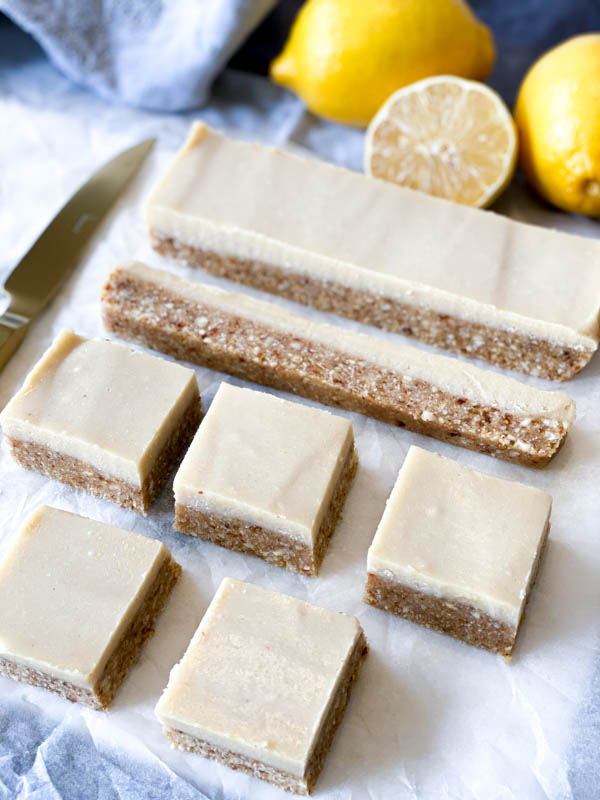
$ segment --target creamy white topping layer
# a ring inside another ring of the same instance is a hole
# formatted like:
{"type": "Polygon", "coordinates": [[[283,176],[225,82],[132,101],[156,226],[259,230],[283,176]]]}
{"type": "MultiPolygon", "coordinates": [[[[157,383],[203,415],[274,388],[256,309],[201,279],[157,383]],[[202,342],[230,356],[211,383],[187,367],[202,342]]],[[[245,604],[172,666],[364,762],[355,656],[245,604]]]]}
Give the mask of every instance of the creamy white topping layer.
{"type": "Polygon", "coordinates": [[[344,668],[361,633],[360,624],[355,617],[314,606],[302,600],[229,578],[224,578],[180,663],[172,669],[168,685],[156,708],[157,718],[165,725],[299,777],[303,776],[313,745],[318,739],[325,716],[342,678],[344,668]]]}
{"type": "Polygon", "coordinates": [[[168,550],[160,542],[71,513],[43,505],[28,518],[0,565],[0,655],[15,662],[84,688],[93,688],[122,635],[145,599],[158,571],[168,556],[168,550]]]}
{"type": "Polygon", "coordinates": [[[483,474],[442,456],[412,446],[401,469],[368,553],[367,571],[396,580],[405,585],[438,597],[470,604],[496,619],[517,627],[520,618],[551,511],[551,496],[538,489],[483,474]]]}
{"type": "Polygon", "coordinates": [[[80,460],[107,475],[140,487],[198,390],[194,370],[116,343],[82,337],[64,329],[26,378],[23,386],[1,413],[0,422],[5,435],[18,440],[29,441],[80,460]]]}
{"type": "Polygon", "coordinates": [[[267,264],[475,322],[550,340],[593,352],[600,338],[600,242],[527,224],[487,211],[469,208],[286,151],[226,138],[202,123],[194,123],[185,144],[146,203],[146,220],[152,235],[231,257],[257,260],[267,264]]]}
{"type": "Polygon", "coordinates": [[[353,442],[352,426],[347,420],[326,411],[281,399],[265,393],[222,383],[175,477],[174,488],[176,503],[211,514],[234,518],[300,539],[312,546],[353,442]]]}

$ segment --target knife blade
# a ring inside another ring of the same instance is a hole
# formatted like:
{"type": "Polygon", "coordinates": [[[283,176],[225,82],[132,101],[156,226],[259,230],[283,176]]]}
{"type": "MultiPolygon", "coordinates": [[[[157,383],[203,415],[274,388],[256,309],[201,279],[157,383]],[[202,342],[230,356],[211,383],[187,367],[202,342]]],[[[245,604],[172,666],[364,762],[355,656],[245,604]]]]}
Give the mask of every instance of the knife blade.
{"type": "Polygon", "coordinates": [[[101,167],[67,202],[42,233],[4,282],[3,290],[10,300],[7,309],[0,317],[0,371],[21,343],[31,322],[44,308],[73,269],[84,248],[109,210],[137,172],[154,144],[155,139],[148,139],[126,150],[101,167]]]}

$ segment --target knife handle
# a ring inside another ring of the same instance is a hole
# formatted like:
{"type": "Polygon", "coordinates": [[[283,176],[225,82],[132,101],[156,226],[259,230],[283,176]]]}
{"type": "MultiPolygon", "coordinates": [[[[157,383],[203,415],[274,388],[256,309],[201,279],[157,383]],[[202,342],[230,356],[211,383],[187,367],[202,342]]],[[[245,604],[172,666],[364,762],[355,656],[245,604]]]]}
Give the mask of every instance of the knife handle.
{"type": "Polygon", "coordinates": [[[5,313],[0,316],[0,370],[2,369],[20,345],[27,331],[30,320],[22,315],[12,312],[8,309],[5,313]]]}

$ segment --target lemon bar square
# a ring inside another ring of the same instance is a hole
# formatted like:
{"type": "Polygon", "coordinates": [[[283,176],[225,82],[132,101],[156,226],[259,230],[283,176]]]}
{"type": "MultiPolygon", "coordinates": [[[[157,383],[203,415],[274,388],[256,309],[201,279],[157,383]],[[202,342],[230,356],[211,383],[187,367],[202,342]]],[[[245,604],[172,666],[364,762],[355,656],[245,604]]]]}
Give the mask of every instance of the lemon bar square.
{"type": "Polygon", "coordinates": [[[207,757],[270,782],[290,792],[310,794],[321,770],[336,730],[342,719],[363,658],[369,650],[361,626],[355,617],[315,606],[299,599],[237,580],[224,578],[180,663],[173,668],[168,684],[156,708],[156,714],[167,736],[175,746],[207,757]]]}
{"type": "Polygon", "coordinates": [[[153,634],[155,621],[182,570],[165,546],[157,541],[71,513],[43,505],[28,518],[0,566],[0,675],[50,690],[71,701],[103,710],[110,704],[146,639],[153,634]]]}
{"type": "Polygon", "coordinates": [[[388,501],[367,557],[366,602],[473,645],[511,657],[525,608],[531,593],[549,530],[552,497],[538,489],[483,474],[449,459],[413,446],[409,451],[388,501]]]}
{"type": "Polygon", "coordinates": [[[22,466],[144,514],[192,439],[201,418],[201,403],[194,371],[116,343],[79,336],[64,329],[27,377],[22,387],[0,415],[0,423],[14,458],[22,466]]]}
{"type": "Polygon", "coordinates": [[[259,556],[269,563],[309,575],[316,575],[339,518],[357,466],[357,458],[351,423],[329,412],[278,398],[265,393],[222,383],[175,477],[175,529],[216,543],[227,548],[259,556]]]}

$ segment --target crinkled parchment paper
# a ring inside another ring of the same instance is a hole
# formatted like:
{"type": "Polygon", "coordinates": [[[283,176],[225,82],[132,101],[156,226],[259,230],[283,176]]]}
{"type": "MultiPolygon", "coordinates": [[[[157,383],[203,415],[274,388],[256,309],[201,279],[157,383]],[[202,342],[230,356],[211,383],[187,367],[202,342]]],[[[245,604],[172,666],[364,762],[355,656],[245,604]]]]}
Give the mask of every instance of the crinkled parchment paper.
{"type": "MultiPolygon", "coordinates": [[[[0,678],[0,797],[71,798],[283,798],[281,791],[197,757],[170,749],[152,712],[172,666],[181,656],[220,580],[228,574],[359,616],[372,648],[318,784],[317,796],[341,800],[372,798],[519,798],[597,798],[598,694],[593,695],[594,671],[598,669],[600,422],[600,361],[598,357],[578,378],[561,387],[577,400],[578,420],[561,454],[541,472],[490,459],[346,412],[354,427],[361,462],[357,477],[318,579],[307,579],[173,532],[171,485],[167,486],[146,519],[22,470],[13,463],[3,442],[0,449],[0,554],[4,552],[27,515],[44,502],[164,540],[185,571],[151,639],[108,712],[101,713],[73,706],[40,690],[0,678]],[[399,468],[412,442],[489,473],[530,484],[552,493],[554,502],[550,543],[512,664],[362,604],[366,552],[399,468]]],[[[68,196],[105,160],[144,137],[158,136],[157,146],[134,184],[103,226],[78,269],[40,319],[0,377],[0,405],[4,405],[59,330],[66,325],[79,333],[102,336],[98,295],[114,262],[133,257],[190,276],[192,271],[166,263],[149,249],[140,204],[186,133],[190,117],[154,115],[106,105],[68,84],[44,62],[33,59],[0,74],[0,269],[10,268],[68,196]]],[[[261,79],[228,72],[219,82],[212,105],[198,116],[226,130],[277,143],[290,140],[328,159],[359,167],[362,135],[305,115],[300,102],[261,79]]],[[[517,186],[502,200],[500,210],[515,217],[596,236],[597,224],[552,212],[534,200],[524,187],[517,186]]],[[[197,374],[206,408],[222,380],[239,381],[198,367],[197,374]]],[[[218,283],[196,271],[194,278],[218,283]]]]}

